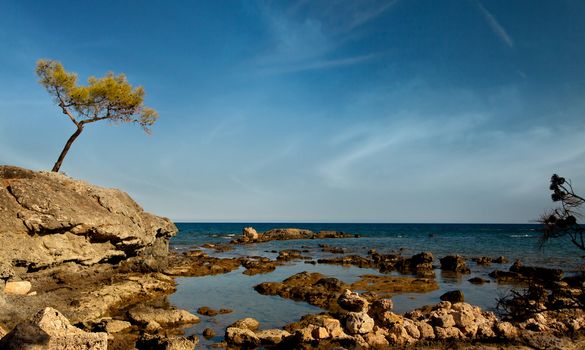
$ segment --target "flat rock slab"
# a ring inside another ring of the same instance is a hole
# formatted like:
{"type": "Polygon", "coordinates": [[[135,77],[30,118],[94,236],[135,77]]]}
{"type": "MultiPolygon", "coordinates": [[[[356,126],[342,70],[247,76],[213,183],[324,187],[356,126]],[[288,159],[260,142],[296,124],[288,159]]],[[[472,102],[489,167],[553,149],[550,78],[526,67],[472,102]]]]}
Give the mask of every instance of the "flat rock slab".
{"type": "Polygon", "coordinates": [[[152,321],[156,322],[159,324],[188,324],[197,323],[201,320],[197,316],[192,314],[185,310],[175,309],[165,309],[144,307],[141,307],[130,310],[128,314],[130,318],[134,323],[143,324],[147,324],[152,321]]]}
{"type": "Polygon", "coordinates": [[[353,283],[349,289],[354,290],[374,292],[380,297],[385,298],[391,297],[392,294],[401,293],[409,293],[413,292],[424,293],[439,289],[439,287],[435,279],[410,277],[404,276],[387,276],[371,275],[362,275],[358,281],[353,283]]]}

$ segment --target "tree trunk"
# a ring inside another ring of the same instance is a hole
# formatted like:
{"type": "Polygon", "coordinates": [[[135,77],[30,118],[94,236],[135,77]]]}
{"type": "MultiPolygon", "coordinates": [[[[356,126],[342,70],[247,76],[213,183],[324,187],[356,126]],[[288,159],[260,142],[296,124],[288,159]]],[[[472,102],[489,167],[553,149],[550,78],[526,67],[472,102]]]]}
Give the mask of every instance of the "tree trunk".
{"type": "Polygon", "coordinates": [[[53,172],[59,172],[59,170],[66,155],[75,139],[80,135],[83,130],[83,125],[78,125],[77,129],[70,137],[64,147],[57,161],[54,165],[52,169],[53,172]]]}

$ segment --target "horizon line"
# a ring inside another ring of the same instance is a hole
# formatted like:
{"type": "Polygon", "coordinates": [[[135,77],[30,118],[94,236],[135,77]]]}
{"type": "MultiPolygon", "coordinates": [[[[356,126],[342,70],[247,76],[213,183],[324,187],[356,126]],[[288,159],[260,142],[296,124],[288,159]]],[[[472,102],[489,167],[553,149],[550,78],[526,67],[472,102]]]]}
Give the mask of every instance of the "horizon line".
{"type": "Polygon", "coordinates": [[[536,222],[530,223],[532,222],[380,222],[376,221],[366,222],[350,222],[314,221],[241,221],[199,221],[177,220],[170,220],[174,223],[184,223],[207,224],[414,224],[418,225],[423,224],[435,225],[439,224],[450,225],[541,225],[536,222]]]}

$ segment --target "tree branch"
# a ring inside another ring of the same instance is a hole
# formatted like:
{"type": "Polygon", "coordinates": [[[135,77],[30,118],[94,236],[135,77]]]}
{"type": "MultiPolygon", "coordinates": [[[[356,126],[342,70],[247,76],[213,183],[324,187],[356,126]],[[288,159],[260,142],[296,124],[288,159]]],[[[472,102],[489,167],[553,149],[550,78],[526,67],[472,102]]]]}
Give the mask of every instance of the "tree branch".
{"type": "Polygon", "coordinates": [[[84,120],[83,120],[78,124],[83,125],[91,123],[102,120],[109,119],[112,117],[112,116],[108,114],[108,115],[101,117],[95,117],[90,119],[84,120]]]}
{"type": "Polygon", "coordinates": [[[67,108],[67,106],[60,95],[60,94],[57,88],[55,86],[55,90],[58,100],[59,98],[59,105],[62,109],[63,114],[66,114],[77,127],[79,127],[80,124],[79,123],[69,111],[67,108]]]}

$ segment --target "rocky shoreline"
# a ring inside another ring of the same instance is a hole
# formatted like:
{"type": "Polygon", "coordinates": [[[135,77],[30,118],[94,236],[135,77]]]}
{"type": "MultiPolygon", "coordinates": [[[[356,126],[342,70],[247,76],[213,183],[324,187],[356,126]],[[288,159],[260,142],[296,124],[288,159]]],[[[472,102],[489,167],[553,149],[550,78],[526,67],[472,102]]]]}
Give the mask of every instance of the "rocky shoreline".
{"type": "MultiPolygon", "coordinates": [[[[526,266],[517,261],[506,270],[506,258],[474,257],[473,262],[484,265],[498,264],[490,275],[494,282],[537,283],[530,300],[521,295],[505,300],[509,311],[528,310],[521,319],[506,319],[466,303],[460,290],[444,293],[441,302],[401,314],[393,313],[392,295],[408,292],[426,292],[438,289],[434,272],[436,268],[463,276],[470,272],[464,257],[453,255],[436,260],[429,251],[407,257],[397,254],[384,254],[371,250],[367,256],[347,255],[344,249],[321,245],[320,249],[336,256],[314,260],[306,250],[280,250],[275,260],[261,256],[217,257],[198,249],[178,253],[169,251],[169,240],[178,230],[169,220],[147,213],[122,191],[102,188],[55,173],[39,172],[0,165],[0,347],[6,349],[194,349],[200,341],[196,336],[184,337],[184,327],[198,323],[200,317],[188,311],[174,308],[166,298],[176,290],[175,277],[220,275],[242,268],[246,275],[264,274],[295,261],[317,264],[332,264],[379,270],[381,275],[364,274],[358,281],[347,283],[332,276],[306,272],[295,274],[280,282],[263,282],[255,286],[257,293],[306,302],[324,309],[321,314],[309,315],[280,329],[261,329],[259,322],[246,317],[224,328],[224,341],[212,346],[232,348],[312,348],[381,349],[398,347],[419,348],[447,348],[456,343],[457,347],[571,349],[584,348],[585,313],[578,302],[583,296],[583,279],[575,276],[565,277],[560,270],[526,266]]],[[[260,233],[245,227],[241,236],[227,245],[209,245],[205,247],[219,251],[229,250],[231,245],[261,243],[272,240],[354,238],[354,234],[332,231],[314,232],[295,228],[275,229],[260,233]]],[[[232,310],[201,307],[196,312],[205,317],[221,315],[232,310]]],[[[206,338],[214,337],[215,330],[209,328],[200,333],[206,338]]],[[[472,283],[490,282],[480,279],[472,283]]]]}

